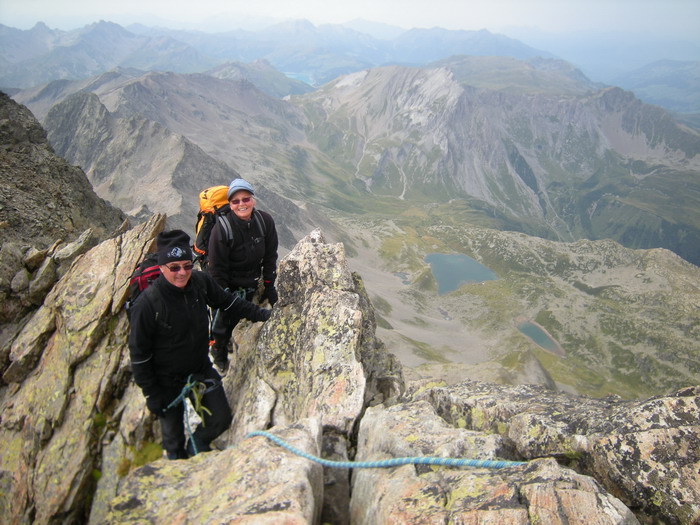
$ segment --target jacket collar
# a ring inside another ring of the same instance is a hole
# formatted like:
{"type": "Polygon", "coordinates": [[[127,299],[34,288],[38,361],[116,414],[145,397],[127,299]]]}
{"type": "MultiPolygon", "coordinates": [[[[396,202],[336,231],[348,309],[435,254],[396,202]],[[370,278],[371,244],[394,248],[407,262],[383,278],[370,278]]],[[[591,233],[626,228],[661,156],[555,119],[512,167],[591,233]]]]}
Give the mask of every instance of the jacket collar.
{"type": "MultiPolygon", "coordinates": [[[[191,292],[193,288],[193,280],[191,275],[190,279],[185,287],[181,288],[177,287],[172,284],[161,274],[154,283],[155,286],[158,286],[160,292],[162,292],[166,296],[180,297],[191,292]]],[[[195,270],[191,271],[194,273],[195,270]]]]}

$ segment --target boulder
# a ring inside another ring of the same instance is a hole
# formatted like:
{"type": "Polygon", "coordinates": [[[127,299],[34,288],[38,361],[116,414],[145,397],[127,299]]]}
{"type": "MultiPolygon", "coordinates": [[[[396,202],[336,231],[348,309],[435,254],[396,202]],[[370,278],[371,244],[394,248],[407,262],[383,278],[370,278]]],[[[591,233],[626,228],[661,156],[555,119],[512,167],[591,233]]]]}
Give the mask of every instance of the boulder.
{"type": "Polygon", "coordinates": [[[358,479],[358,492],[353,493],[352,524],[402,523],[469,523],[484,525],[530,525],[534,523],[552,524],[556,523],[610,525],[636,525],[640,523],[631,511],[616,498],[605,492],[594,479],[563,468],[554,459],[540,459],[521,467],[503,470],[475,469],[441,469],[420,475],[413,466],[398,467],[389,471],[372,472],[358,479]]]}
{"type": "MultiPolygon", "coordinates": [[[[502,469],[464,467],[434,467],[410,464],[391,468],[356,468],[353,475],[353,493],[351,505],[351,523],[356,524],[395,523],[462,523],[499,524],[564,523],[637,524],[637,519],[623,503],[609,494],[593,479],[562,467],[553,458],[508,466],[502,469]]],[[[379,407],[368,409],[359,429],[357,461],[379,461],[391,458],[421,458],[425,456],[485,460],[512,459],[516,454],[513,445],[507,437],[457,427],[446,422],[426,400],[397,404],[389,408],[379,407]]]]}
{"type": "MultiPolygon", "coordinates": [[[[264,437],[260,436],[241,440],[238,444],[219,452],[203,453],[187,460],[170,461],[162,459],[132,471],[124,480],[117,497],[113,499],[105,519],[105,523],[180,523],[301,524],[318,523],[323,495],[322,466],[287,451],[264,437]]],[[[276,427],[270,431],[296,448],[313,455],[319,455],[321,436],[321,426],[319,420],[307,419],[286,427],[276,427]]]]}
{"type": "Polygon", "coordinates": [[[71,264],[78,256],[83,254],[96,245],[97,240],[92,229],[87,229],[74,241],[63,246],[54,253],[52,257],[59,267],[59,274],[62,275],[67,271],[71,264]]]}
{"type": "Polygon", "coordinates": [[[150,461],[156,460],[161,457],[159,426],[146,408],[141,390],[131,381],[109,419],[104,419],[106,430],[103,434],[100,444],[99,470],[95,470],[97,482],[91,503],[88,523],[102,524],[107,523],[106,518],[109,511],[109,504],[117,495],[123,479],[130,471],[150,461]],[[113,423],[118,422],[118,427],[113,423]]]}
{"type": "Polygon", "coordinates": [[[41,250],[35,247],[30,247],[25,254],[23,262],[25,267],[31,272],[35,270],[40,267],[46,257],[48,253],[48,249],[43,249],[41,250]]]}
{"type": "Polygon", "coordinates": [[[661,396],[642,401],[626,401],[614,396],[598,399],[561,393],[529,385],[510,387],[470,381],[450,387],[437,387],[409,393],[416,400],[428,400],[445,420],[458,427],[499,433],[512,441],[520,457],[528,459],[551,457],[597,479],[603,487],[641,515],[656,516],[670,523],[694,523],[700,520],[700,387],[687,388],[668,396],[661,396]]]}
{"type": "Polygon", "coordinates": [[[15,275],[11,280],[10,287],[12,294],[17,295],[24,293],[28,290],[31,276],[30,272],[25,268],[21,268],[15,275]]]}
{"type": "Polygon", "coordinates": [[[23,268],[23,256],[20,248],[17,244],[5,241],[0,249],[0,291],[9,291],[11,282],[16,273],[23,268]]]}
{"type": "MultiPolygon", "coordinates": [[[[99,469],[102,440],[109,428],[120,428],[119,413],[113,413],[115,401],[122,398],[129,378],[126,338],[128,326],[123,308],[130,273],[164,223],[164,216],[155,216],[152,220],[116,238],[105,241],[79,259],[46,297],[42,305],[18,334],[10,352],[10,365],[5,373],[6,380],[11,381],[12,393],[4,397],[0,411],[0,443],[5,451],[0,459],[0,514],[10,518],[9,523],[79,522],[84,520],[87,507],[94,491],[95,473],[99,469]]],[[[140,396],[141,427],[150,423],[140,396]]],[[[129,442],[130,447],[139,448],[139,443],[129,442]]]]}
{"type": "Polygon", "coordinates": [[[49,308],[40,308],[34,315],[31,322],[16,337],[11,346],[9,354],[10,364],[4,372],[2,378],[5,383],[21,383],[34,368],[42,355],[49,339],[56,329],[55,318],[49,308]]]}
{"type": "Polygon", "coordinates": [[[51,257],[47,257],[35,274],[29,284],[29,300],[35,305],[41,305],[44,299],[56,282],[58,278],[58,267],[55,261],[51,257]]]}
{"type": "MultiPolygon", "coordinates": [[[[342,244],[327,244],[320,230],[314,230],[279,262],[277,285],[280,298],[269,321],[251,328],[248,322],[238,323],[235,334],[238,349],[225,380],[225,387],[234,410],[234,422],[230,432],[221,439],[224,445],[238,442],[247,432],[273,425],[289,425],[302,418],[319,418],[324,429],[322,447],[328,458],[339,460],[347,459],[353,431],[367,405],[398,396],[404,387],[400,364],[375,337],[376,323],[372,307],[359,277],[349,270],[342,244]]],[[[341,520],[341,515],[347,515],[349,484],[347,472],[325,469],[327,493],[323,520],[341,520]]]]}

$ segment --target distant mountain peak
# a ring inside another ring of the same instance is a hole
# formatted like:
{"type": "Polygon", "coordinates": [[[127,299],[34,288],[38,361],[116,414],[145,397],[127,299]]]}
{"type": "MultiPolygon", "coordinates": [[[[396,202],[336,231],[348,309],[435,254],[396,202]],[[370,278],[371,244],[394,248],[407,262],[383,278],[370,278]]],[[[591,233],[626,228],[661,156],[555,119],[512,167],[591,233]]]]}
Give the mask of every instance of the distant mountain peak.
{"type": "Polygon", "coordinates": [[[39,32],[51,32],[51,30],[44,22],[40,21],[39,20],[30,30],[30,32],[38,33],[39,32]]]}
{"type": "Polygon", "coordinates": [[[110,21],[100,20],[99,21],[88,25],[83,28],[84,32],[95,30],[101,30],[108,29],[122,32],[130,34],[129,31],[120,25],[110,21]]]}

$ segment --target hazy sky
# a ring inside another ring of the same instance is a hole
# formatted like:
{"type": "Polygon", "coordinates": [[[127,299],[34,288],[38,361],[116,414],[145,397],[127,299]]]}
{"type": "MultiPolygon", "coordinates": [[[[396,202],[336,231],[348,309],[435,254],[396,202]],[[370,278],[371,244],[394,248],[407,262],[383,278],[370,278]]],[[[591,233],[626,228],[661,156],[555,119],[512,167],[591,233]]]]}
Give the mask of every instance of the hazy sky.
{"type": "Polygon", "coordinates": [[[244,17],[305,18],[316,24],[345,22],[358,18],[395,25],[403,28],[440,26],[447,29],[488,30],[498,33],[509,27],[535,27],[550,32],[564,32],[595,29],[600,30],[638,31],[700,39],[700,0],[366,0],[107,0],[0,0],[0,24],[27,30],[40,20],[57,29],[73,29],[103,19],[126,25],[137,21],[151,26],[157,24],[173,28],[188,28],[206,30],[236,29],[236,21],[244,17]]]}

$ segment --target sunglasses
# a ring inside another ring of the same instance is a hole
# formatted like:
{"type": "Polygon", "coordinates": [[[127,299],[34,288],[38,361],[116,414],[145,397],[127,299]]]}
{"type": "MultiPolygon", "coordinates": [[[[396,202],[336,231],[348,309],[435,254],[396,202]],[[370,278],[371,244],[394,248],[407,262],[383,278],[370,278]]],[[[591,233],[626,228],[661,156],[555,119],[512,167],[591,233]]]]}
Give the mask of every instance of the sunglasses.
{"type": "Polygon", "coordinates": [[[187,264],[179,265],[178,264],[167,266],[169,265],[165,265],[165,266],[170,272],[175,273],[176,273],[182,270],[188,272],[192,270],[194,266],[194,264],[190,263],[185,263],[187,264]]]}
{"type": "Polygon", "coordinates": [[[237,205],[242,202],[243,203],[247,203],[251,201],[252,197],[245,197],[241,199],[234,199],[229,202],[233,205],[237,205]]]}

